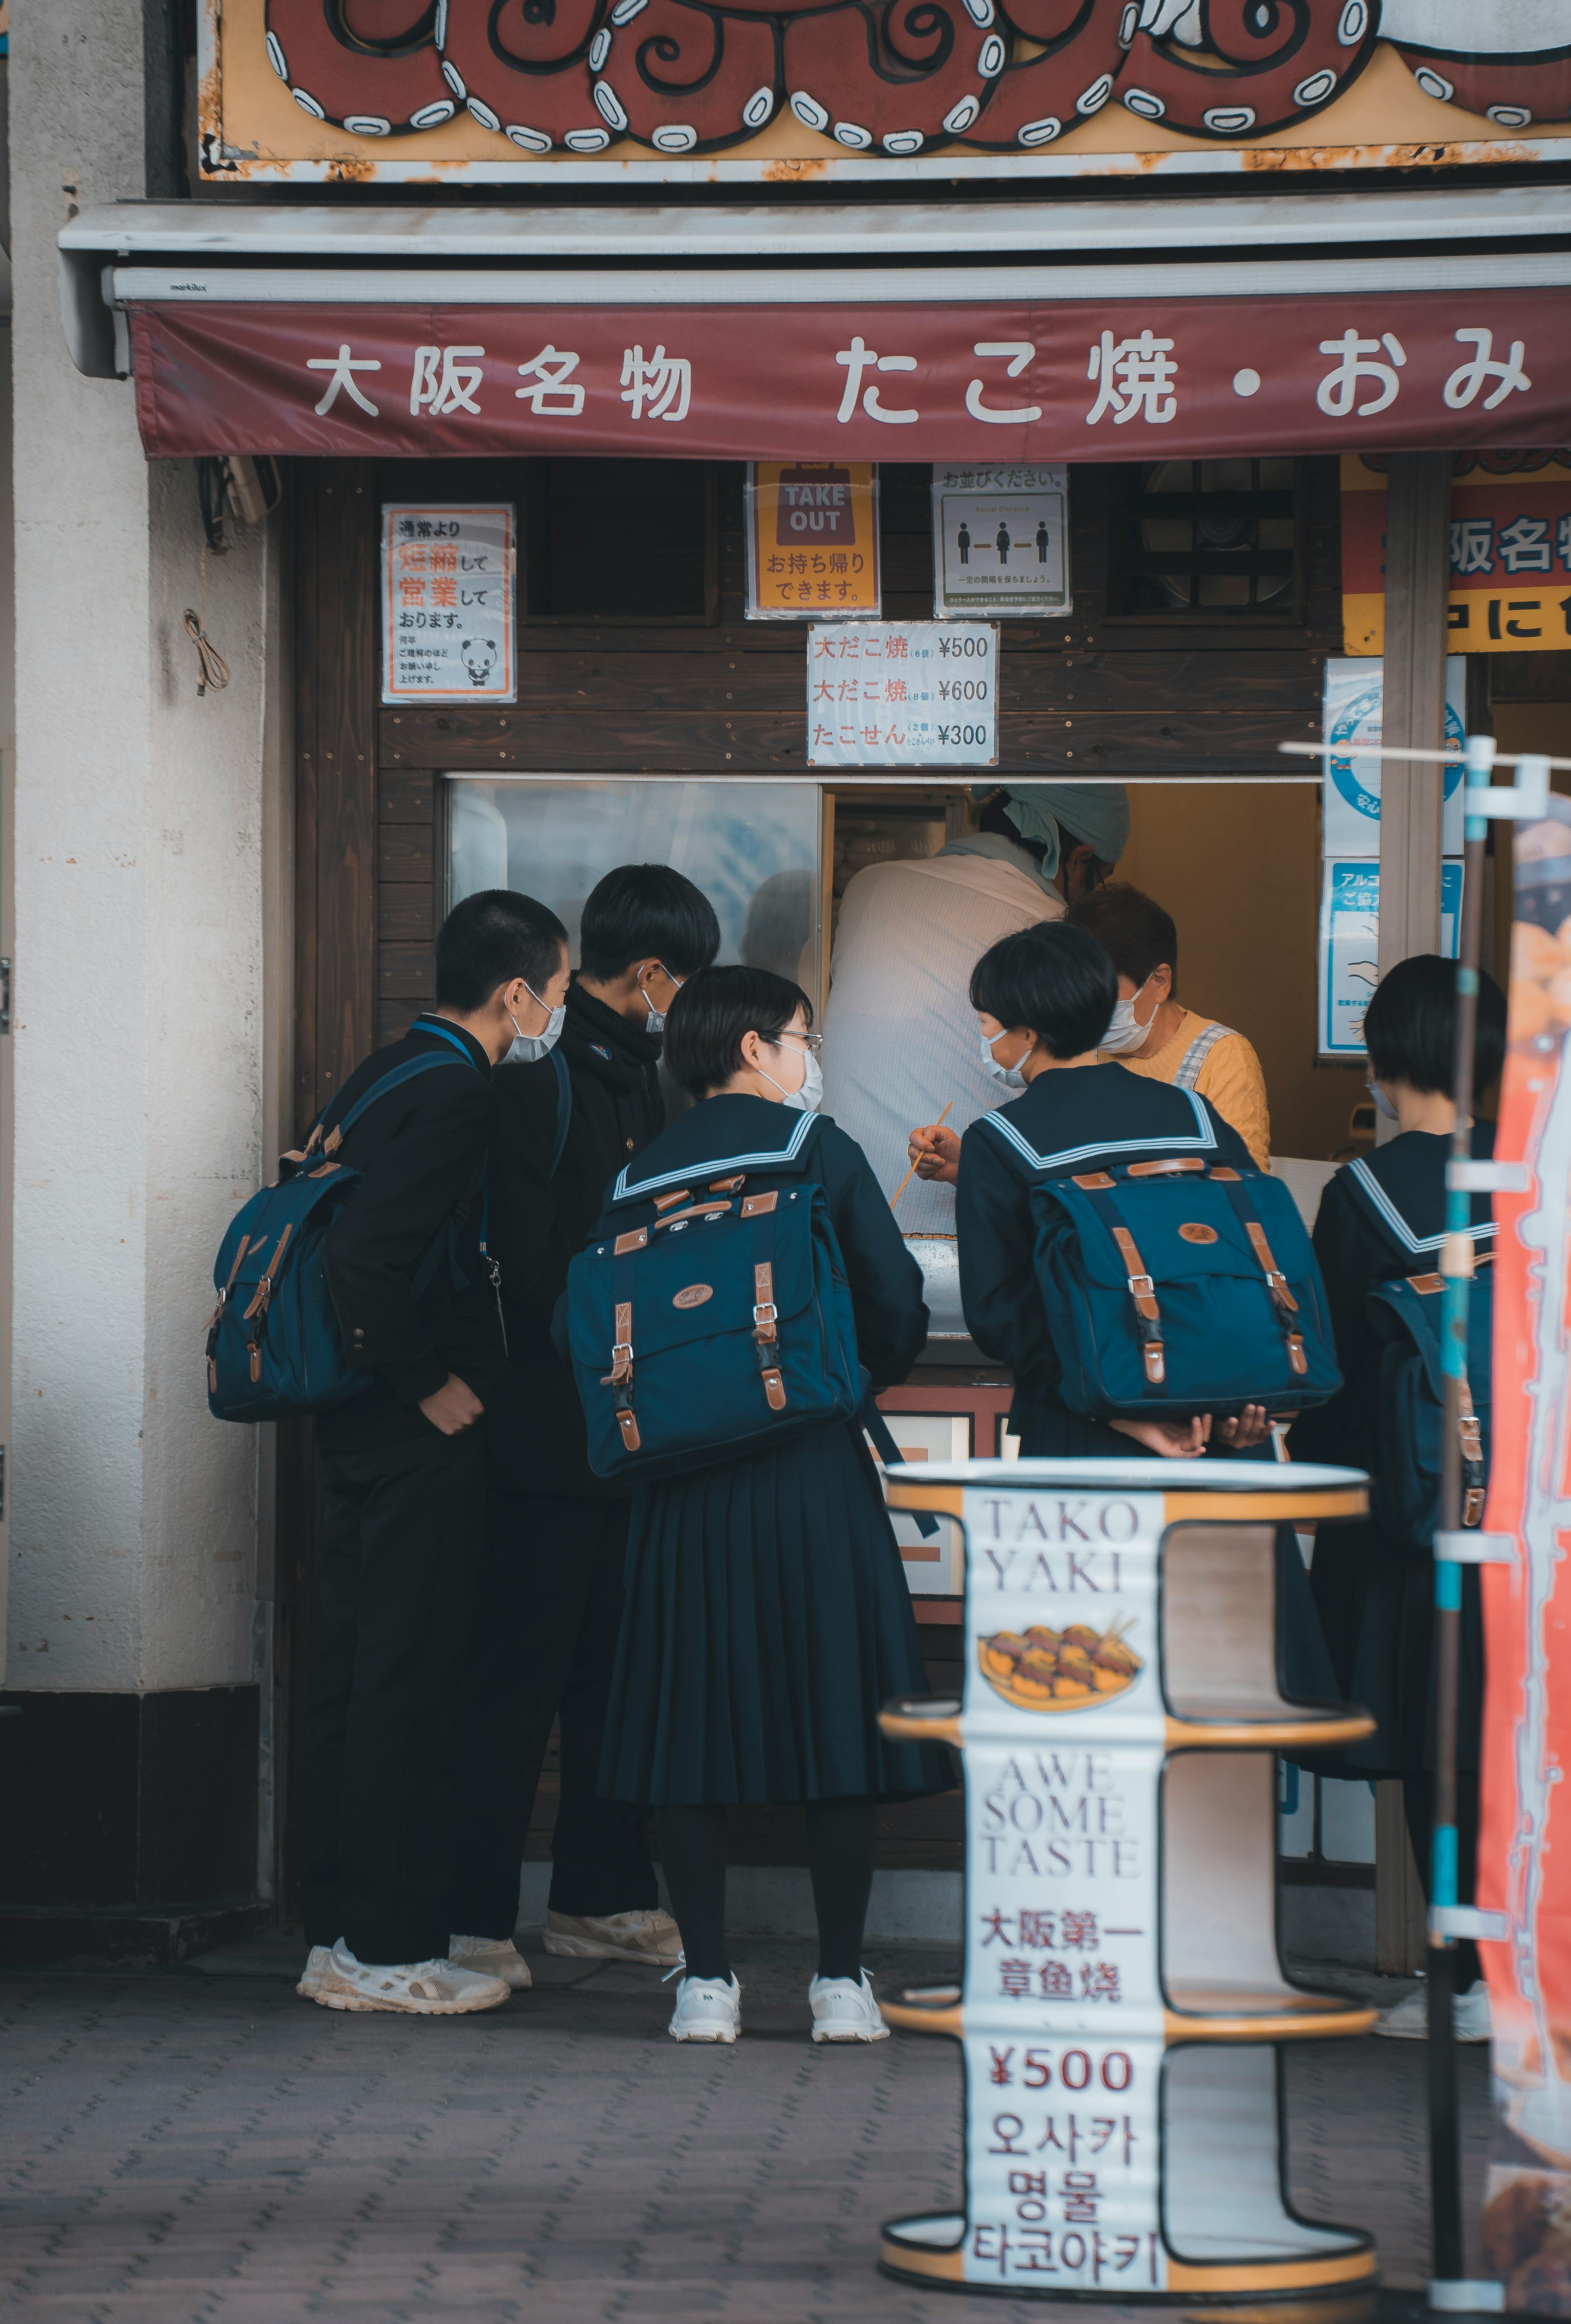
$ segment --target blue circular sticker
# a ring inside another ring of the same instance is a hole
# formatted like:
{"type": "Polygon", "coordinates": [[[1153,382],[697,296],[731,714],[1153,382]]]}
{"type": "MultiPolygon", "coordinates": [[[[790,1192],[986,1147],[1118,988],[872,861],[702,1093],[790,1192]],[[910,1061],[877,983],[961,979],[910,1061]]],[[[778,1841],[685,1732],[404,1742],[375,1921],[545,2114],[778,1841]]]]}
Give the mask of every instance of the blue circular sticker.
{"type": "MultiPolygon", "coordinates": [[[[1354,755],[1360,747],[1378,746],[1382,736],[1382,684],[1378,678],[1345,703],[1334,718],[1327,740],[1332,743],[1351,745],[1354,755]]],[[[1362,783],[1354,772],[1354,755],[1328,759],[1332,779],[1339,793],[1359,814],[1377,822],[1380,815],[1380,795],[1362,783]]],[[[1465,725],[1449,701],[1445,709],[1444,744],[1459,755],[1445,768],[1443,798],[1449,801],[1464,780],[1465,768],[1461,754],[1465,742],[1465,725]]]]}

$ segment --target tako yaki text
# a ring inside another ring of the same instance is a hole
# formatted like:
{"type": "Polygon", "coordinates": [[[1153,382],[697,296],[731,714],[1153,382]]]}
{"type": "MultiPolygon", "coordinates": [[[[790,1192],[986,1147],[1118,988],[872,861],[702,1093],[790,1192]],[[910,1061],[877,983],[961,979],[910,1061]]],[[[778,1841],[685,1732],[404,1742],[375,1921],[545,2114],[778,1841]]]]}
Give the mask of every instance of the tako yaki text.
{"type": "Polygon", "coordinates": [[[984,1677],[1003,1699],[1017,1707],[1049,1712],[1085,1708],[1127,1690],[1142,1667],[1141,1660],[1120,1637],[1116,1628],[1103,1634],[1076,1623],[1060,1631],[1037,1625],[1019,1633],[1004,1630],[979,1642],[979,1664],[984,1677]]]}

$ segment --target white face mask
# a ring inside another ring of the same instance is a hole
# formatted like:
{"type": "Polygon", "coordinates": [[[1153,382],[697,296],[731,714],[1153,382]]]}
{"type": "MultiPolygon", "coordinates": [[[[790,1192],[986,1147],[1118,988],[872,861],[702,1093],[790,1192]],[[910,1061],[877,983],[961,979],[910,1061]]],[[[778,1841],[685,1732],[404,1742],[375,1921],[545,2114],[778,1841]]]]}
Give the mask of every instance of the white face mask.
{"type": "Polygon", "coordinates": [[[993,1041],[1006,1038],[1006,1033],[1002,1033],[991,1041],[984,1036],[980,1037],[980,1053],[984,1068],[993,1078],[1010,1089],[1021,1090],[1027,1086],[1022,1069],[1023,1063],[1009,1066],[1003,1065],[993,1056],[993,1041]]]}
{"type": "Polygon", "coordinates": [[[1143,983],[1129,1000],[1120,1000],[1116,1004],[1109,1025],[1097,1046],[1104,1053],[1123,1054],[1140,1048],[1150,1036],[1154,1017],[1142,1023],[1135,1014],[1135,1002],[1147,987],[1143,983]]]}
{"type": "MultiPolygon", "coordinates": [[[[555,1046],[560,1035],[565,1019],[565,1003],[548,1010],[548,1022],[543,1033],[527,1036],[522,1033],[509,1010],[510,1020],[513,1022],[515,1038],[504,1062],[509,1064],[537,1062],[546,1056],[555,1046]]],[[[525,989],[542,1009],[548,1006],[525,981],[525,989]]]]}
{"type": "Polygon", "coordinates": [[[1379,1114],[1394,1122],[1400,1119],[1397,1110],[1382,1085],[1366,1076],[1366,1086],[1379,1114]]]}
{"type": "Polygon", "coordinates": [[[789,1109],[811,1113],[819,1110],[824,1093],[823,1075],[817,1056],[810,1051],[804,1054],[804,1078],[799,1089],[788,1090],[761,1066],[757,1070],[781,1092],[784,1105],[789,1109]]]}
{"type": "MultiPolygon", "coordinates": [[[[646,990],[644,995],[646,1001],[646,1030],[652,1037],[664,1031],[667,1012],[656,1010],[649,1002],[646,990]]],[[[679,991],[686,980],[675,979],[662,963],[654,964],[679,991]]]]}

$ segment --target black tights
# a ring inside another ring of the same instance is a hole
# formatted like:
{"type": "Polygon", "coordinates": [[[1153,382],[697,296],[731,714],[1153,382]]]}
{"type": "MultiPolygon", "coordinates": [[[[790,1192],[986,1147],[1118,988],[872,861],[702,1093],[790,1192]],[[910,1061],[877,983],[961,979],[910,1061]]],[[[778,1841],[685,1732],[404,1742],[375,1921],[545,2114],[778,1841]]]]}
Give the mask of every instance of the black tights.
{"type": "MultiPolygon", "coordinates": [[[[1459,1768],[1456,1775],[1457,1892],[1459,1903],[1474,1903],[1479,1824],[1479,1777],[1477,1772],[1459,1768]]],[[[1406,1774],[1403,1779],[1405,1814],[1426,1900],[1429,1897],[1436,1778],[1428,1770],[1406,1774]]],[[[1456,1943],[1456,1992],[1466,1992],[1483,1974],[1475,1942],[1464,1939],[1456,1943]]]]}
{"type": "MultiPolygon", "coordinates": [[[[862,1941],[873,1869],[876,1837],[876,1808],[872,1797],[854,1796],[806,1803],[807,1842],[819,1940],[818,1975],[856,1980],[860,1975],[862,1941]]],[[[726,1808],[723,1805],[661,1807],[658,1813],[660,1855],[686,1956],[686,1973],[707,1980],[725,1981],[732,1975],[725,1939],[726,1808]]]]}

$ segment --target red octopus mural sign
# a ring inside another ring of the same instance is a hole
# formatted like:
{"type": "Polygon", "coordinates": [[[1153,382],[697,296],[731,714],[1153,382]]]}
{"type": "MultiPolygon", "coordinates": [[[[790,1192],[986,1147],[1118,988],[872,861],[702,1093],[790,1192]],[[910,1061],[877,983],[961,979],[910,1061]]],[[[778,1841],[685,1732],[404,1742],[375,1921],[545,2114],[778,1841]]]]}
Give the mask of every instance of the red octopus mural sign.
{"type": "Polygon", "coordinates": [[[265,50],[271,67],[301,111],[364,142],[369,157],[383,142],[417,140],[464,114],[519,156],[593,155],[625,140],[655,154],[716,153],[750,140],[784,112],[847,151],[900,160],[938,146],[1014,153],[1049,145],[1111,104],[1200,141],[1248,142],[1315,118],[1354,84],[1382,40],[1398,51],[1425,93],[1510,128],[1571,115],[1571,40],[1560,0],[265,0],[265,50]]]}

